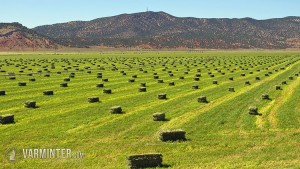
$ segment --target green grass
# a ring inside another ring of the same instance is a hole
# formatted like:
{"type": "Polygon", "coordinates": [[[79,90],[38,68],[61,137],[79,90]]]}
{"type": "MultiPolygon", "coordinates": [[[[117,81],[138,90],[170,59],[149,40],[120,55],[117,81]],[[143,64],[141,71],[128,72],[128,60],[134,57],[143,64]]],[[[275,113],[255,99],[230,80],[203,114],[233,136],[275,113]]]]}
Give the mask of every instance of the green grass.
{"type": "Polygon", "coordinates": [[[163,153],[163,163],[173,168],[298,168],[300,164],[298,159],[300,132],[298,125],[300,120],[299,115],[300,78],[294,75],[300,71],[300,55],[296,52],[256,52],[241,51],[237,52],[144,52],[65,54],[56,55],[48,54],[8,54],[0,56],[0,71],[5,70],[0,75],[10,72],[18,73],[23,66],[24,73],[35,73],[42,69],[42,74],[33,74],[37,82],[29,82],[29,76],[23,75],[17,75],[14,81],[1,76],[0,90],[6,90],[6,96],[0,96],[0,115],[9,114],[15,114],[15,124],[0,125],[0,139],[1,143],[0,168],[127,168],[127,156],[132,154],[147,153],[163,153]],[[84,159],[21,159],[15,163],[11,163],[4,154],[11,146],[19,150],[26,148],[68,148],[85,154],[84,159]],[[184,142],[162,142],[158,140],[158,132],[165,129],[179,129],[184,129],[188,140],[184,142]],[[156,122],[152,120],[152,114],[157,112],[165,112],[168,121],[156,122]],[[59,86],[71,71],[75,71],[75,78],[70,78],[69,87],[63,88],[59,86]],[[248,114],[248,107],[253,105],[257,106],[262,116],[252,116],[248,114]],[[23,103],[28,100],[36,100],[38,108],[34,109],[24,108],[23,103]],[[123,114],[110,114],[110,106],[122,105],[123,114]],[[91,96],[100,96],[100,103],[88,103],[87,98],[91,96]],[[147,82],[147,92],[137,92],[141,82],[147,82]],[[207,96],[209,103],[198,103],[196,98],[203,95],[207,96]],[[168,100],[157,100],[158,93],[166,93],[168,100]],[[97,76],[97,72],[102,72],[104,78],[108,78],[109,82],[103,82],[97,76]],[[159,75],[159,79],[163,79],[165,83],[158,83],[153,77],[154,71],[159,75]],[[54,96],[43,96],[44,90],[54,90],[54,96]],[[269,94],[272,100],[261,100],[261,95],[265,93],[269,94]],[[101,91],[105,88],[112,89],[112,94],[105,94],[101,91]],[[200,81],[192,80],[197,73],[201,73],[200,81]],[[128,83],[133,75],[138,75],[134,83],[128,83]],[[46,67],[50,72],[50,77],[44,77],[46,67]],[[20,81],[27,82],[27,86],[17,86],[20,81]],[[104,83],[104,88],[97,88],[96,83],[104,83]],[[85,67],[91,67],[92,74],[88,74],[85,67]],[[200,85],[198,90],[192,89],[193,84],[200,85]],[[282,86],[283,90],[275,90],[275,85],[282,86]],[[234,87],[236,92],[229,92],[228,87],[234,87]],[[168,86],[170,81],[175,81],[175,86],[168,86]],[[218,85],[211,84],[213,80],[218,80],[218,85]],[[120,70],[126,71],[127,75],[121,75],[120,70]],[[247,80],[251,81],[251,85],[244,85],[247,80]],[[287,80],[287,85],[280,84],[283,80],[287,80]],[[172,71],[173,77],[168,76],[168,71],[172,71]],[[216,77],[209,77],[208,72],[212,73],[216,77]],[[70,66],[69,73],[63,70],[70,66]],[[55,64],[55,69],[51,69],[51,63],[55,64]],[[262,80],[254,80],[258,75],[262,80]],[[288,80],[290,76],[294,76],[294,80],[288,80]],[[235,77],[232,82],[228,77],[235,77]],[[268,76],[264,76],[269,72],[273,72],[268,76]],[[186,79],[178,79],[182,75],[186,79]],[[148,73],[139,70],[140,67],[148,73]],[[114,65],[118,70],[113,71],[114,65]],[[99,70],[102,66],[106,70],[99,70]],[[76,67],[83,71],[76,71],[76,67]],[[56,74],[60,70],[63,74],[56,74]],[[243,72],[247,76],[240,76],[243,72]],[[201,68],[201,72],[196,71],[201,68]],[[188,74],[183,73],[188,70],[188,74]]]}

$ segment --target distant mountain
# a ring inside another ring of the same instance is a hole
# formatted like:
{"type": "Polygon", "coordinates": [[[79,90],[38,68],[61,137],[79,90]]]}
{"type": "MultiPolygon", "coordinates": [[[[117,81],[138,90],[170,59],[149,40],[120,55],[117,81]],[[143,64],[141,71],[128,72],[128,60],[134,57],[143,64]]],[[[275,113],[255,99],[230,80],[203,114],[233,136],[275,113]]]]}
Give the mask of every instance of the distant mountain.
{"type": "Polygon", "coordinates": [[[124,47],[134,47],[139,46],[145,48],[176,48],[180,47],[191,48],[219,48],[223,49],[240,48],[260,48],[271,49],[300,48],[300,17],[291,17],[261,20],[256,20],[251,18],[233,19],[214,19],[194,18],[188,17],[182,18],[173,16],[163,12],[141,12],[143,13],[125,14],[109,17],[101,18],[89,21],[75,21],[51,25],[39,26],[33,29],[37,32],[52,38],[66,45],[81,47],[86,46],[101,46],[124,47]]]}
{"type": "Polygon", "coordinates": [[[58,47],[59,45],[57,44],[52,40],[46,37],[41,35],[34,31],[25,27],[22,25],[18,23],[0,23],[0,49],[3,50],[14,50],[33,49],[31,50],[40,49],[46,49],[58,47]]]}

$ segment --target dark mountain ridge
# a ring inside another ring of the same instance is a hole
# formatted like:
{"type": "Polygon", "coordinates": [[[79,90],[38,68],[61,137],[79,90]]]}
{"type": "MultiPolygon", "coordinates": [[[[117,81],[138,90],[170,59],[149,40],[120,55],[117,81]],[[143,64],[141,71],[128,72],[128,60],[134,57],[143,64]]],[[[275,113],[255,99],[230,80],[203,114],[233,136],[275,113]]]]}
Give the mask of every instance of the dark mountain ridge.
{"type": "Polygon", "coordinates": [[[292,16],[283,18],[278,18],[263,20],[258,20],[250,18],[233,19],[223,18],[210,18],[176,17],[164,12],[149,12],[129,14],[123,14],[115,16],[100,18],[89,21],[75,21],[50,25],[39,26],[33,29],[40,34],[50,37],[62,44],[79,47],[88,46],[134,47],[153,48],[176,48],[180,47],[189,48],[213,48],[217,49],[252,48],[277,49],[292,48],[300,48],[300,17],[296,17],[292,16]]]}

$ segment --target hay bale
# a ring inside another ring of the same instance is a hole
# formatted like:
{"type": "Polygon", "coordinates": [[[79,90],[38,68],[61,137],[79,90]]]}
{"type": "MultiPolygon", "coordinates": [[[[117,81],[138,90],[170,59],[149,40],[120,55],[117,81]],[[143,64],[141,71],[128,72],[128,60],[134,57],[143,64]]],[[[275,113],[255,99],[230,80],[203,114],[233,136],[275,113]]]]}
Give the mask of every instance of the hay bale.
{"type": "Polygon", "coordinates": [[[97,75],[97,78],[102,78],[102,75],[97,75]]]}
{"type": "Polygon", "coordinates": [[[50,77],[50,74],[45,74],[44,77],[50,77]]]}
{"type": "Polygon", "coordinates": [[[201,75],[202,74],[198,73],[194,76],[199,77],[201,77],[201,75]]]}
{"type": "Polygon", "coordinates": [[[291,75],[289,78],[289,80],[293,80],[294,79],[291,75]]]}
{"type": "Polygon", "coordinates": [[[210,76],[211,77],[215,77],[212,73],[210,76]]]}
{"type": "Polygon", "coordinates": [[[179,79],[184,79],[184,76],[180,76],[179,79]]]}
{"type": "Polygon", "coordinates": [[[114,106],[110,108],[112,114],[122,114],[122,110],[121,106],[114,106]]]}
{"type": "Polygon", "coordinates": [[[44,95],[54,95],[54,92],[50,90],[46,90],[48,91],[44,91],[43,94],[44,95]]]}
{"type": "Polygon", "coordinates": [[[129,79],[128,82],[133,83],[131,82],[135,82],[135,79],[129,79]]]}
{"type": "Polygon", "coordinates": [[[281,90],[281,86],[280,85],[276,85],[275,88],[277,90],[281,90]]]}
{"type": "Polygon", "coordinates": [[[235,79],[233,77],[229,77],[229,80],[233,81],[235,79]]]}
{"type": "Polygon", "coordinates": [[[66,82],[70,81],[70,78],[65,78],[62,80],[66,82]]]}
{"type": "Polygon", "coordinates": [[[88,97],[88,102],[91,103],[99,102],[100,101],[99,98],[100,97],[94,96],[90,97],[88,97]]]}
{"type": "Polygon", "coordinates": [[[165,121],[165,113],[161,113],[157,112],[159,113],[154,113],[153,116],[153,120],[156,121],[165,121]]]}
{"type": "Polygon", "coordinates": [[[175,86],[175,82],[169,82],[169,86],[175,86]]]}
{"type": "Polygon", "coordinates": [[[68,87],[68,83],[62,83],[61,82],[60,87],[68,87]]]}
{"type": "Polygon", "coordinates": [[[0,95],[6,95],[6,92],[4,90],[0,90],[0,95]]]}
{"type": "Polygon", "coordinates": [[[198,85],[194,85],[193,84],[192,89],[199,89],[199,86],[198,85]]]}
{"type": "Polygon", "coordinates": [[[235,92],[235,89],[233,87],[229,87],[228,90],[230,92],[235,92]]]}
{"type": "Polygon", "coordinates": [[[186,139],[185,135],[186,133],[186,132],[180,129],[176,129],[178,130],[171,130],[163,131],[159,133],[159,139],[164,142],[167,141],[185,141],[186,139]]]}
{"type": "Polygon", "coordinates": [[[37,80],[34,78],[30,78],[29,81],[34,82],[37,80]]]}
{"type": "Polygon", "coordinates": [[[5,114],[7,115],[1,115],[0,118],[0,124],[7,124],[14,123],[14,115],[10,114],[5,114]]]}
{"type": "Polygon", "coordinates": [[[146,87],[141,87],[137,90],[140,92],[146,92],[146,87]]]}
{"type": "Polygon", "coordinates": [[[262,100],[269,100],[270,99],[268,94],[262,94],[262,100]]]}
{"type": "Polygon", "coordinates": [[[142,87],[146,87],[146,83],[142,82],[144,83],[140,83],[141,88],[142,87]]]}
{"type": "Polygon", "coordinates": [[[103,93],[107,94],[111,94],[112,92],[112,90],[110,89],[103,89],[103,93]]]}
{"type": "Polygon", "coordinates": [[[9,80],[15,80],[17,78],[15,76],[11,76],[10,75],[9,80]]]}
{"type": "Polygon", "coordinates": [[[108,78],[105,78],[101,80],[104,82],[108,82],[108,78]]]}
{"type": "Polygon", "coordinates": [[[255,77],[255,80],[260,80],[260,77],[256,76],[258,77],[255,77]]]}
{"type": "Polygon", "coordinates": [[[201,96],[197,98],[197,101],[201,103],[208,103],[207,98],[206,96],[201,96]]]}
{"type": "Polygon", "coordinates": [[[159,79],[159,76],[158,75],[154,75],[153,78],[155,79],[159,79]]]}
{"type": "Polygon", "coordinates": [[[258,108],[256,106],[252,106],[250,107],[249,108],[249,114],[254,115],[258,115],[259,113],[258,112],[258,108]]]}
{"type": "Polygon", "coordinates": [[[137,75],[132,75],[132,78],[137,78],[137,75]]]}
{"type": "Polygon", "coordinates": [[[212,83],[213,84],[218,84],[218,81],[217,80],[213,80],[212,83]]]}
{"type": "Polygon", "coordinates": [[[251,84],[250,81],[245,81],[245,85],[250,85],[251,84]]]}
{"type": "Polygon", "coordinates": [[[172,77],[174,76],[173,73],[169,73],[169,76],[172,77]]]}
{"type": "Polygon", "coordinates": [[[286,81],[282,81],[282,85],[286,85],[288,83],[286,81]]]}
{"type": "Polygon", "coordinates": [[[201,79],[199,77],[195,77],[194,80],[195,81],[199,81],[201,79]]]}
{"type": "Polygon", "coordinates": [[[163,79],[158,79],[157,82],[160,83],[164,83],[163,79]]]}
{"type": "Polygon", "coordinates": [[[18,85],[21,86],[26,86],[26,82],[19,82],[18,85]]]}
{"type": "Polygon", "coordinates": [[[139,154],[137,155],[131,155],[127,157],[130,169],[147,168],[154,167],[158,167],[162,166],[162,154],[139,154]]]}
{"type": "Polygon", "coordinates": [[[105,86],[104,85],[103,83],[99,83],[95,85],[97,86],[96,87],[100,88],[105,86]]]}
{"type": "Polygon", "coordinates": [[[158,99],[163,100],[167,99],[167,94],[163,93],[159,94],[158,95],[158,99]]]}
{"type": "Polygon", "coordinates": [[[29,108],[36,108],[36,101],[27,101],[24,103],[24,107],[29,108]]]}

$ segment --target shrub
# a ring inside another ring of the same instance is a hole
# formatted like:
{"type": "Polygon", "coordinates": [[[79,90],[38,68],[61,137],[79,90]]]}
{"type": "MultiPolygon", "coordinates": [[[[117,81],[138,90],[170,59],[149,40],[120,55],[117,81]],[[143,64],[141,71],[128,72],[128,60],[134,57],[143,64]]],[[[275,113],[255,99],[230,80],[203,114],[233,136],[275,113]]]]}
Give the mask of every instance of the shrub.
{"type": "Polygon", "coordinates": [[[130,169],[147,168],[154,167],[158,167],[162,166],[162,154],[139,154],[137,155],[131,155],[127,157],[129,163],[129,167],[130,169]]]}

